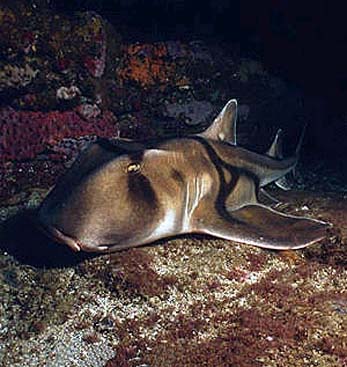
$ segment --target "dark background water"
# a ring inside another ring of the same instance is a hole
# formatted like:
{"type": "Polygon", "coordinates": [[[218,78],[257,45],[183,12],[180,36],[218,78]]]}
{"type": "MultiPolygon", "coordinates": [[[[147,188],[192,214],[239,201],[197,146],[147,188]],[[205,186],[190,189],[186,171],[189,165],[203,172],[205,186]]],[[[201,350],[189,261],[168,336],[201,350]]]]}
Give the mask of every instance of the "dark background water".
{"type": "Polygon", "coordinates": [[[332,161],[344,161],[347,150],[347,115],[345,111],[347,92],[347,26],[343,2],[330,2],[322,0],[313,1],[265,0],[260,1],[244,0],[240,1],[224,0],[191,1],[175,0],[92,0],[83,1],[77,0],[61,1],[47,0],[55,10],[69,13],[78,10],[95,10],[104,16],[122,33],[123,39],[131,41],[141,41],[205,39],[238,46],[242,56],[250,56],[261,61],[270,72],[279,76],[302,91],[313,112],[306,138],[305,144],[311,146],[310,152],[332,161]]]}

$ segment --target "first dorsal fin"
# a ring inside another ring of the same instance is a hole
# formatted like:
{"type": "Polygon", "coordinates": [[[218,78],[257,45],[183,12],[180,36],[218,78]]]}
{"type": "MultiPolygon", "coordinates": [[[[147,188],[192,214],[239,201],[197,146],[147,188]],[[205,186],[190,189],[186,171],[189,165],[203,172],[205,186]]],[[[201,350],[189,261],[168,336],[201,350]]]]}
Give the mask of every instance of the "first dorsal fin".
{"type": "Polygon", "coordinates": [[[236,131],[237,109],[237,100],[231,98],[220,113],[215,119],[208,129],[207,129],[202,133],[198,135],[208,139],[225,141],[236,145],[236,131]]]}

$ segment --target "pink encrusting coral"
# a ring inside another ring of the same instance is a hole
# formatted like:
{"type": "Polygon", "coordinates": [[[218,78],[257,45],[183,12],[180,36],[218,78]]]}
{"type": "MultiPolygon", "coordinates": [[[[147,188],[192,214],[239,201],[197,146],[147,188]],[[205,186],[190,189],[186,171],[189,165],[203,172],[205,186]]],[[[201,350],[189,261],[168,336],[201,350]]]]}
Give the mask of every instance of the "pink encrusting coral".
{"type": "Polygon", "coordinates": [[[56,144],[64,138],[77,137],[88,135],[96,135],[102,137],[110,137],[118,135],[118,129],[115,116],[109,111],[104,112],[100,117],[88,120],[83,119],[77,112],[71,111],[57,112],[59,111],[45,112],[17,111],[8,108],[0,109],[0,161],[31,159],[48,147],[56,144]]]}

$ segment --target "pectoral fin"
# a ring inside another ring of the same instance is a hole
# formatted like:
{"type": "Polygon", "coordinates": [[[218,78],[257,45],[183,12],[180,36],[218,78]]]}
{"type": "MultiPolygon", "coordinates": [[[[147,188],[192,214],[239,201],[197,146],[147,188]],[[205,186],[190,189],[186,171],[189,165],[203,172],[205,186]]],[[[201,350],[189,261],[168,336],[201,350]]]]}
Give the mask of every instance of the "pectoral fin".
{"type": "Polygon", "coordinates": [[[297,217],[280,213],[261,205],[248,205],[223,216],[216,213],[214,217],[210,215],[210,224],[202,232],[227,239],[249,244],[264,248],[280,250],[296,249],[305,247],[324,238],[326,235],[327,224],[323,222],[302,217],[297,217]]]}

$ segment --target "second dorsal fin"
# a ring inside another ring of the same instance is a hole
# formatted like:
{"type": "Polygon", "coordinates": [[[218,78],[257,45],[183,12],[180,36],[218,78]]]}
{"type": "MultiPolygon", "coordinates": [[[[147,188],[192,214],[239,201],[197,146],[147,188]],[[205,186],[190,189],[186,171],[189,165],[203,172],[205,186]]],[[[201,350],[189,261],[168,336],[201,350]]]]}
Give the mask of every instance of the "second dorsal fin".
{"type": "Polygon", "coordinates": [[[275,137],[270,147],[266,153],[269,156],[273,158],[282,159],[283,157],[283,140],[282,135],[283,137],[282,130],[283,129],[279,129],[277,132],[275,137]]]}
{"type": "Polygon", "coordinates": [[[220,113],[213,122],[203,133],[199,134],[201,136],[208,139],[225,141],[230,143],[236,145],[236,131],[237,109],[237,101],[238,100],[234,99],[229,100],[220,113]]]}

